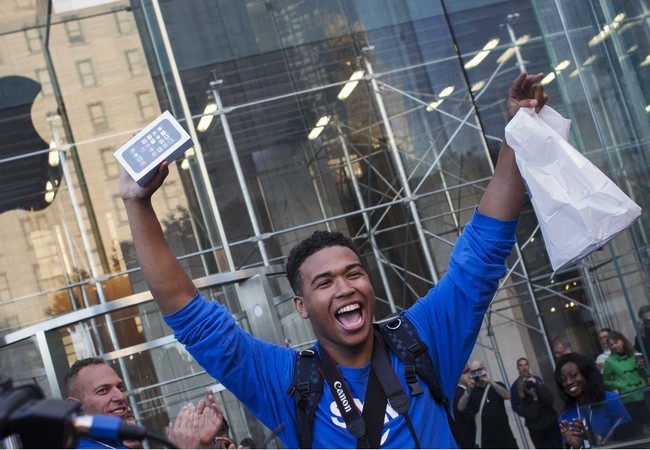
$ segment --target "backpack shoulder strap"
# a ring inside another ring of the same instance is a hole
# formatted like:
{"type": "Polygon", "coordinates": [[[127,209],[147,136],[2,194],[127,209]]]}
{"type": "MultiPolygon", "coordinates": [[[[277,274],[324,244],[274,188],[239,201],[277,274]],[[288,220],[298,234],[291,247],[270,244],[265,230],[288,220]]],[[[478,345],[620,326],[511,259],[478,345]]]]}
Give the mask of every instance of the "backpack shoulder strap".
{"type": "Polygon", "coordinates": [[[294,401],[296,412],[299,448],[312,448],[312,425],[317,405],[323,391],[323,378],[320,369],[320,360],[314,346],[309,349],[305,350],[296,353],[296,362],[293,375],[292,383],[287,392],[287,393],[294,401]]]}
{"type": "Polygon", "coordinates": [[[444,404],[448,402],[444,396],[432,361],[427,351],[428,347],[420,338],[414,326],[406,316],[401,315],[379,325],[379,330],[389,348],[406,364],[405,373],[412,395],[418,395],[422,393],[418,380],[414,373],[418,373],[427,384],[436,402],[444,404]]]}
{"type": "Polygon", "coordinates": [[[414,326],[404,314],[378,325],[379,331],[387,345],[405,364],[405,376],[413,396],[423,394],[416,373],[426,382],[435,401],[443,406],[452,435],[461,448],[474,448],[466,440],[457,423],[452,417],[448,398],[444,395],[433,363],[427,351],[428,347],[420,338],[414,326]]]}

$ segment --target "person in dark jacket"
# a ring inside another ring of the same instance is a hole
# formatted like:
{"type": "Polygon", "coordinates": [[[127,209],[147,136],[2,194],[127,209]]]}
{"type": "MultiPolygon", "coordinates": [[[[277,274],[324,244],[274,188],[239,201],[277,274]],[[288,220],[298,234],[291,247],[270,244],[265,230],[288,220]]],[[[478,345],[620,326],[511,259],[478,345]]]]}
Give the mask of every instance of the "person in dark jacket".
{"type": "Polygon", "coordinates": [[[453,399],[453,410],[457,425],[464,440],[464,442],[458,444],[463,448],[471,448],[475,447],[476,426],[474,414],[477,412],[468,407],[469,401],[473,390],[476,386],[476,379],[471,377],[469,366],[466,365],[456,387],[453,399]]]}
{"type": "Polygon", "coordinates": [[[517,369],[520,375],[511,386],[511,403],[513,411],[525,419],[525,424],[535,448],[563,448],[562,437],[558,423],[558,415],[553,406],[553,395],[540,378],[531,374],[528,359],[524,357],[517,359],[517,369]]]}
{"type": "MultiPolygon", "coordinates": [[[[476,426],[475,441],[475,447],[485,449],[489,448],[496,449],[517,449],[518,445],[510,427],[508,415],[505,406],[505,401],[511,397],[508,389],[503,383],[492,380],[484,364],[479,361],[472,361],[469,365],[471,375],[477,385],[472,389],[466,409],[473,412],[476,426]]],[[[462,413],[463,409],[461,403],[458,408],[462,413]]]]}

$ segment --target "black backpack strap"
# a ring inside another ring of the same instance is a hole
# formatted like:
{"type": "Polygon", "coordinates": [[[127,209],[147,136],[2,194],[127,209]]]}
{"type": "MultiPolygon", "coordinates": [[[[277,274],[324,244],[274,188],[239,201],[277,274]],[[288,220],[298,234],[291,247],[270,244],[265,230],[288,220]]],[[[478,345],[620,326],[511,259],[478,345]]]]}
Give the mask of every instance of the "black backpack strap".
{"type": "Polygon", "coordinates": [[[439,382],[437,374],[434,369],[433,363],[427,352],[428,348],[425,343],[421,340],[414,326],[403,314],[391,320],[383,323],[379,325],[380,332],[389,348],[403,361],[406,363],[405,369],[405,373],[412,395],[418,395],[422,393],[416,373],[426,382],[436,402],[444,404],[448,402],[444,396],[439,382]]]}
{"type": "Polygon", "coordinates": [[[426,382],[435,401],[443,406],[451,432],[458,444],[463,448],[474,448],[466,443],[457,423],[452,417],[448,398],[444,395],[432,361],[427,351],[428,347],[420,338],[414,326],[404,314],[378,325],[379,330],[387,345],[405,364],[405,376],[413,396],[423,394],[416,373],[426,382]]]}
{"type": "Polygon", "coordinates": [[[319,368],[320,366],[320,360],[313,346],[312,348],[296,353],[296,363],[293,375],[292,384],[286,393],[294,400],[296,412],[299,448],[312,448],[312,425],[317,405],[323,390],[323,378],[319,368]]]}

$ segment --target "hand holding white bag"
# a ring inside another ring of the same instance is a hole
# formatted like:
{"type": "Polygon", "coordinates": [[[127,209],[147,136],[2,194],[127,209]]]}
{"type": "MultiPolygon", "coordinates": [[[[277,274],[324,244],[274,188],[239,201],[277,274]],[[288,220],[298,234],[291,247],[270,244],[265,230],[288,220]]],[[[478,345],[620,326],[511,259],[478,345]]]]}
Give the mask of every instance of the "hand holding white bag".
{"type": "Polygon", "coordinates": [[[567,142],[570,122],[550,107],[546,106],[536,114],[533,109],[521,108],[505,128],[506,141],[515,153],[517,165],[526,184],[542,233],[553,270],[557,271],[570,266],[594,251],[602,248],[605,244],[630,225],[641,213],[641,208],[624,193],[602,172],[567,142]]]}

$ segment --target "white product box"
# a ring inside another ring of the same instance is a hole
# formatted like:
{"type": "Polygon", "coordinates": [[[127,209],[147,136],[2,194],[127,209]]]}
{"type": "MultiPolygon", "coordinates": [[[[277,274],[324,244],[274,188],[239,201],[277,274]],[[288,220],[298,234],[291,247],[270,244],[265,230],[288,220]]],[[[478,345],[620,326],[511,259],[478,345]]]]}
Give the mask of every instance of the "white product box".
{"type": "Polygon", "coordinates": [[[158,168],[163,161],[171,162],[179,157],[188,149],[194,145],[192,139],[169,112],[167,110],[117,150],[114,155],[131,176],[140,186],[144,186],[155,174],[158,168]]]}

